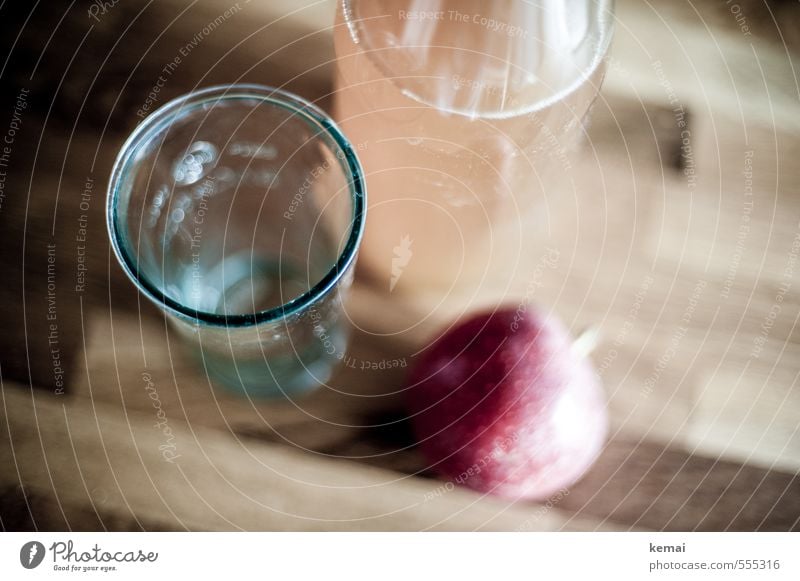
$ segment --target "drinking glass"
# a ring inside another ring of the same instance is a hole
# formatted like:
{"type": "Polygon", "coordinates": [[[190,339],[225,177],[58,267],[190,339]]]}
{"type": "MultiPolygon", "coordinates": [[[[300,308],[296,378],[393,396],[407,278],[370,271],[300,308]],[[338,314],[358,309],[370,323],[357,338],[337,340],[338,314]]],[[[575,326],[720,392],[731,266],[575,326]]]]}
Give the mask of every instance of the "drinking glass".
{"type": "Polygon", "coordinates": [[[547,201],[559,188],[559,180],[569,185],[571,167],[567,158],[581,138],[590,106],[597,96],[605,70],[605,55],[612,35],[612,0],[339,0],[334,36],[337,64],[334,117],[353,142],[359,144],[370,193],[370,219],[359,264],[393,299],[433,297],[433,304],[476,297],[488,301],[491,292],[501,293],[535,265],[541,249],[533,250],[526,237],[531,231],[546,230],[547,201]]]}
{"type": "Polygon", "coordinates": [[[343,320],[343,300],[352,280],[352,269],[364,228],[365,194],[363,173],[353,149],[336,125],[316,105],[276,88],[254,85],[230,85],[203,89],[169,102],[144,120],[125,143],[112,170],[108,196],[107,219],[112,246],[121,265],[140,291],[162,309],[212,379],[252,396],[302,393],[325,382],[344,355],[348,329],[343,320]]]}

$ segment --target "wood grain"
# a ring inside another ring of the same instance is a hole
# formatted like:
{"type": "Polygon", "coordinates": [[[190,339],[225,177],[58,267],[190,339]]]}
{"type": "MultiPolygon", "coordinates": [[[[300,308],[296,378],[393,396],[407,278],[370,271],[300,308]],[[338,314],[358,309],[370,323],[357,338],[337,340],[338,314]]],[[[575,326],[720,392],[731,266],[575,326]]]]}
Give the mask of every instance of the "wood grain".
{"type": "MultiPolygon", "coordinates": [[[[247,402],[213,387],[174,337],[161,314],[138,295],[114,262],[105,232],[104,189],[112,161],[164,66],[208,24],[237,4],[213,0],[200,3],[157,2],[146,8],[121,2],[95,23],[81,7],[36,10],[23,30],[27,7],[0,8],[3,45],[9,56],[0,108],[7,117],[20,90],[30,90],[30,102],[14,147],[0,218],[0,266],[7,275],[0,291],[0,372],[3,406],[0,452],[0,526],[6,530],[357,529],[382,530],[581,530],[637,528],[663,530],[797,530],[800,517],[800,355],[798,275],[793,248],[800,235],[799,92],[795,69],[800,45],[797,2],[740,1],[748,33],[726,4],[705,0],[662,3],[617,0],[617,30],[606,82],[584,143],[569,155],[568,187],[551,195],[547,207],[528,223],[527,248],[557,248],[558,264],[508,290],[514,304],[537,283],[529,299],[559,314],[574,333],[596,325],[601,337],[593,356],[608,392],[613,436],[593,470],[550,508],[481,497],[430,477],[404,419],[402,396],[406,373],[419,351],[460,311],[437,307],[439,296],[387,297],[381,284],[360,273],[347,312],[359,329],[348,351],[356,366],[340,369],[331,386],[297,402],[247,402]],[[48,248],[55,243],[59,343],[71,393],[56,397],[46,300],[48,248]],[[161,454],[165,435],[153,427],[153,400],[144,388],[143,373],[152,379],[182,457],[173,465],[161,454]],[[76,292],[78,220],[87,214],[86,289],[76,292]],[[362,372],[358,361],[403,360],[403,367],[362,372]],[[95,184],[88,210],[79,205],[88,180],[95,184]]],[[[158,104],[198,86],[239,80],[284,86],[326,106],[330,103],[332,57],[330,26],[333,3],[245,2],[189,52],[158,97],[158,104]]]]}
{"type": "MultiPolygon", "coordinates": [[[[62,515],[50,515],[41,526],[46,527],[67,523],[79,529],[95,526],[98,521],[111,528],[136,523],[133,528],[146,528],[152,523],[164,529],[261,530],[514,530],[522,526],[532,530],[581,529],[598,526],[576,518],[569,527],[562,527],[568,518],[557,509],[542,511],[535,505],[513,505],[458,489],[438,491],[439,483],[361,465],[317,458],[282,445],[232,439],[228,433],[170,419],[178,454],[167,462],[160,448],[165,445],[163,432],[154,429],[154,411],[128,411],[101,403],[86,407],[80,399],[58,398],[7,385],[3,392],[2,431],[12,435],[0,448],[0,459],[25,481],[24,490],[11,498],[32,494],[32,503],[45,503],[62,515]]],[[[25,524],[25,511],[16,506],[14,519],[25,524]]],[[[7,489],[8,474],[3,473],[3,490],[7,489]]],[[[39,526],[35,514],[28,520],[39,526]]],[[[0,506],[10,503],[6,497],[0,506]]]]}

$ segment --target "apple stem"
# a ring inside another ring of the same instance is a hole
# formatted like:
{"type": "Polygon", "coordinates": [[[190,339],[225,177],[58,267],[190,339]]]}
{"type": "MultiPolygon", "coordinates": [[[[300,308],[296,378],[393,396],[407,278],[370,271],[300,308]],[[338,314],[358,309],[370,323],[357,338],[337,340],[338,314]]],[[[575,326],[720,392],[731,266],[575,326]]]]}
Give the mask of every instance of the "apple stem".
{"type": "Polygon", "coordinates": [[[575,339],[572,346],[573,353],[580,357],[588,357],[596,347],[598,343],[600,335],[599,327],[595,326],[589,326],[582,331],[575,339]]]}

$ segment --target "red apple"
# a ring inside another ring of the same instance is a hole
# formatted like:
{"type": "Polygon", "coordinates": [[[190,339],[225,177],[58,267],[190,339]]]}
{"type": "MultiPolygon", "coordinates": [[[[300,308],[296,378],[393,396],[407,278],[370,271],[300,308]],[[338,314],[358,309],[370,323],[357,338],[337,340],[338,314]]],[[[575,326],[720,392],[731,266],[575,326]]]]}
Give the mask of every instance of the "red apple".
{"type": "Polygon", "coordinates": [[[579,479],[596,459],[604,443],[608,424],[605,398],[599,379],[585,353],[576,348],[568,332],[553,314],[527,308],[501,310],[476,316],[450,330],[428,349],[412,371],[408,397],[409,410],[420,446],[431,467],[450,481],[481,491],[515,499],[544,499],[579,479]]]}

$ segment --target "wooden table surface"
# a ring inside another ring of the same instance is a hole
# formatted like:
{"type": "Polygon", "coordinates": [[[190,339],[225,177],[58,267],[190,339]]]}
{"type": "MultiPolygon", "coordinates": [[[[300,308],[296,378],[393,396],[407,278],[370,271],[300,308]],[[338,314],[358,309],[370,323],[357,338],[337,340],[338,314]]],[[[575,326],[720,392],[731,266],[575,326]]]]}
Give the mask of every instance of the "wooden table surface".
{"type": "MultiPolygon", "coordinates": [[[[159,103],[199,86],[242,80],[282,86],[329,107],[332,75],[332,3],[206,0],[189,5],[169,0],[118,4],[91,18],[86,5],[0,6],[2,42],[0,137],[11,135],[0,199],[0,291],[2,410],[0,432],[0,527],[6,530],[607,530],[800,530],[800,331],[800,163],[800,92],[795,65],[800,47],[800,3],[739,0],[740,12],[713,0],[661,2],[617,1],[618,22],[603,92],[595,107],[589,138],[571,157],[575,187],[548,207],[548,229],[531,228],[531,247],[545,243],[559,248],[560,260],[543,274],[535,299],[558,312],[573,331],[595,324],[601,337],[593,356],[608,393],[613,433],[599,460],[581,481],[546,504],[514,503],[447,486],[429,473],[412,440],[398,396],[407,368],[380,370],[340,369],[329,388],[295,402],[250,402],[211,388],[206,377],[184,355],[161,314],[139,297],[110,254],[104,219],[105,188],[111,163],[164,67],[176,55],[187,52],[159,94],[159,103]],[[166,448],[178,457],[165,461],[166,448]]],[[[356,333],[348,354],[359,360],[406,357],[410,365],[423,337],[448,317],[438,311],[418,336],[389,339],[375,334],[431,311],[433,296],[390,301],[367,277],[358,276],[347,312],[370,332],[356,333]]]]}

